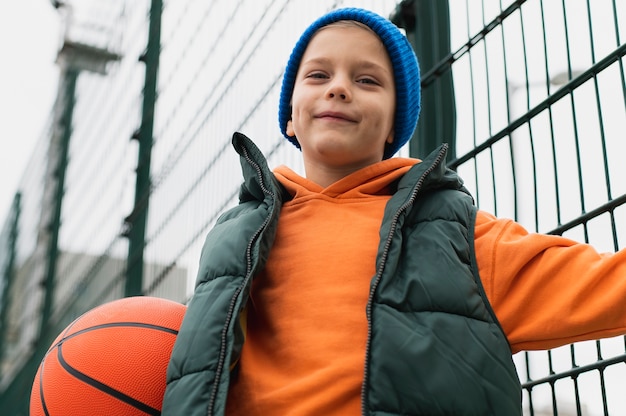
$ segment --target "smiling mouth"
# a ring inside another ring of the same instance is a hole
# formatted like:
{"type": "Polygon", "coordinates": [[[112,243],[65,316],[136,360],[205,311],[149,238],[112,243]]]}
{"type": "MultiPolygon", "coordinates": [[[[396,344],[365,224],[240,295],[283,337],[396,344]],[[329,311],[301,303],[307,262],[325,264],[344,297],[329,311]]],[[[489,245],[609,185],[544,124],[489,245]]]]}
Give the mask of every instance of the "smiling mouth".
{"type": "Polygon", "coordinates": [[[315,116],[315,118],[333,121],[338,121],[355,122],[355,120],[346,115],[342,113],[332,112],[324,112],[315,116]]]}

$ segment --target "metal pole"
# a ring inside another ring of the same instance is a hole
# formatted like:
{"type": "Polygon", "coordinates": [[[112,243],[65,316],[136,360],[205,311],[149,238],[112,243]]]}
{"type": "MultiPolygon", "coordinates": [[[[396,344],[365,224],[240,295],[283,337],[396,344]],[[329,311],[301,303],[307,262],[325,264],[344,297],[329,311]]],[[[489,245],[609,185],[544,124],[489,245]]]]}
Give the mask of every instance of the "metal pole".
{"type": "Polygon", "coordinates": [[[442,65],[451,53],[450,44],[450,26],[448,1],[435,0],[407,0],[399,4],[391,19],[396,25],[405,29],[408,39],[414,48],[419,61],[422,79],[421,113],[415,134],[410,143],[410,157],[423,158],[443,143],[449,143],[448,160],[454,159],[456,154],[456,113],[453,80],[450,65],[442,65]],[[424,75],[431,72],[440,65],[441,72],[431,80],[425,79],[424,75]]]}
{"type": "Polygon", "coordinates": [[[151,155],[153,140],[154,114],[156,99],[159,60],[160,56],[160,40],[162,7],[162,0],[152,0],[151,5],[148,42],[146,52],[138,59],[145,63],[145,83],[144,88],[141,125],[137,133],[132,137],[139,141],[138,163],[136,173],[135,201],[133,211],[125,219],[126,232],[123,234],[129,238],[129,245],[126,276],[125,297],[142,295],[143,279],[145,237],[151,187],[150,175],[151,155]]]}
{"type": "Polygon", "coordinates": [[[14,198],[11,210],[11,214],[8,233],[6,266],[1,271],[0,279],[4,281],[0,295],[0,363],[2,363],[4,354],[6,348],[5,344],[8,328],[8,314],[10,303],[9,297],[12,284],[15,274],[15,265],[17,238],[18,238],[19,220],[21,208],[21,193],[17,192],[14,198]]]}
{"type": "Polygon", "coordinates": [[[79,73],[76,69],[68,68],[64,73],[62,81],[64,87],[62,115],[60,122],[61,133],[58,144],[53,140],[51,146],[59,146],[51,151],[51,155],[55,156],[54,165],[50,171],[54,178],[54,195],[51,220],[48,225],[49,237],[46,250],[46,257],[45,276],[43,284],[45,294],[40,323],[40,334],[45,334],[53,308],[57,261],[58,257],[58,240],[61,223],[62,204],[64,193],[66,168],[67,169],[70,138],[72,134],[72,122],[75,97],[76,84],[79,73]]]}

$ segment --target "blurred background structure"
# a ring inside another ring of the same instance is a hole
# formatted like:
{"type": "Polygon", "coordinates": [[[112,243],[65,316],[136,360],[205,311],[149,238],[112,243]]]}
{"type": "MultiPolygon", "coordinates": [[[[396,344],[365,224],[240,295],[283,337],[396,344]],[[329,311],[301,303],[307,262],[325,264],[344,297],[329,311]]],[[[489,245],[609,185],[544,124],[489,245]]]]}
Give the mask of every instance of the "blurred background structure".
{"type": "MultiPolygon", "coordinates": [[[[282,163],[302,172],[299,152],[280,135],[277,120],[277,102],[283,69],[296,38],[314,18],[336,7],[361,6],[387,16],[404,29],[418,56],[422,72],[423,110],[414,139],[400,155],[422,157],[443,141],[449,143],[452,151],[447,164],[461,174],[481,209],[519,221],[531,231],[564,235],[610,253],[626,246],[626,133],[626,70],[626,2],[619,0],[362,0],[358,1],[252,0],[224,1],[112,0],[106,1],[51,1],[62,23],[57,59],[59,78],[57,97],[42,135],[21,178],[9,214],[0,220],[0,409],[6,415],[27,415],[30,389],[39,361],[60,330],[85,311],[110,300],[135,295],[158,296],[185,303],[191,295],[204,236],[222,212],[237,203],[240,175],[237,156],[230,146],[231,133],[239,130],[257,142],[272,167],[282,163]]],[[[529,415],[593,415],[626,414],[626,341],[624,337],[580,343],[545,352],[521,352],[514,357],[524,388],[524,412],[529,415]]]]}

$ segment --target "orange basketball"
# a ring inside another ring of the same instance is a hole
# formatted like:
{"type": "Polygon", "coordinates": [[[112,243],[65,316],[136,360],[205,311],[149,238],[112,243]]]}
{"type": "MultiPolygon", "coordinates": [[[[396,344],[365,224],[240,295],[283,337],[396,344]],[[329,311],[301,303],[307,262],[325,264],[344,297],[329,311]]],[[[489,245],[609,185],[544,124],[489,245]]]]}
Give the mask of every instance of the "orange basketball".
{"type": "Polygon", "coordinates": [[[34,380],[30,402],[30,416],[91,415],[123,416],[140,415],[160,415],[166,383],[166,369],[176,337],[186,309],[184,305],[161,298],[138,296],[113,301],[92,309],[74,321],[56,338],[43,359],[34,380]]]}

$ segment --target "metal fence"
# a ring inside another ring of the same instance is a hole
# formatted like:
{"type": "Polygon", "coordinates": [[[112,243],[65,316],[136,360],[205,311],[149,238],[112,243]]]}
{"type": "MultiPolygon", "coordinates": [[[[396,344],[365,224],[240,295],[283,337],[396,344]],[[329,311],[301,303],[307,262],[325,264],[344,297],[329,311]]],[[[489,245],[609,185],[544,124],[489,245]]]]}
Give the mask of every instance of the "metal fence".
{"type": "MultiPolygon", "coordinates": [[[[626,149],[626,102],[624,62],[626,27],[626,3],[619,0],[476,0],[340,1],[268,0],[208,1],[115,0],[106,3],[82,2],[60,14],[69,21],[59,54],[62,78],[50,122],[22,178],[16,202],[0,233],[0,407],[16,415],[25,414],[34,370],[53,337],[77,315],[105,301],[137,293],[186,302],[191,293],[204,236],[221,213],[236,202],[240,178],[238,159],[229,146],[232,133],[240,130],[257,142],[272,167],[282,163],[302,172],[300,153],[281,137],[277,125],[277,101],[283,69],[296,38],[314,17],[339,6],[362,6],[386,15],[405,28],[422,66],[423,111],[413,145],[400,153],[420,156],[440,142],[450,142],[453,153],[449,165],[461,174],[481,209],[518,220],[531,231],[560,234],[593,244],[602,251],[612,252],[626,246],[626,165],[619,159],[626,149]]],[[[523,352],[514,357],[525,388],[523,408],[528,415],[605,415],[626,413],[622,392],[626,383],[626,339],[620,338],[580,343],[545,352],[523,352]]]]}
{"type": "MultiPolygon", "coordinates": [[[[617,1],[539,1],[505,2],[450,2],[451,21],[467,23],[451,26],[452,52],[429,72],[434,86],[440,74],[453,73],[456,108],[456,158],[449,163],[466,181],[481,208],[502,217],[513,218],[532,231],[562,235],[593,244],[601,251],[612,252],[626,247],[626,167],[620,157],[626,149],[626,97],[624,64],[626,27],[626,3],[617,1]]],[[[524,384],[524,406],[528,414],[616,415],[625,413],[626,353],[624,336],[608,340],[584,342],[545,352],[524,352],[514,356],[524,384]]]]}

